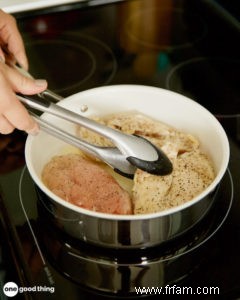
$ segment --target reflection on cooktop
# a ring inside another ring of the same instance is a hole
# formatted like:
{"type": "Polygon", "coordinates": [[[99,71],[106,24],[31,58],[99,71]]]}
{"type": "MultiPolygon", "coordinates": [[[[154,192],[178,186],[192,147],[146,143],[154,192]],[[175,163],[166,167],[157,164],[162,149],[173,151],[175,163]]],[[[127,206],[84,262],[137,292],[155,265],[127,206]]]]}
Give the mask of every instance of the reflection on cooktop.
{"type": "Polygon", "coordinates": [[[129,4],[129,9],[123,6],[122,13],[124,17],[122,23],[123,29],[121,33],[121,45],[131,51],[162,50],[168,51],[171,50],[188,47],[204,38],[207,33],[207,28],[203,18],[200,15],[186,12],[184,10],[171,7],[166,7],[158,4],[157,2],[155,7],[150,7],[140,3],[136,3],[131,8],[129,4]],[[141,21],[144,20],[148,22],[148,27],[141,21]]]}
{"type": "Polygon", "coordinates": [[[182,0],[173,2],[172,0],[159,1],[155,0],[134,0],[130,1],[121,1],[116,4],[103,5],[65,12],[54,13],[19,19],[19,25],[23,34],[30,63],[30,71],[36,78],[46,78],[49,83],[49,88],[65,97],[80,91],[99,86],[113,84],[141,84],[170,89],[183,94],[201,103],[212,112],[218,114],[233,114],[239,112],[239,87],[237,81],[240,63],[239,56],[239,47],[235,41],[238,37],[235,32],[202,1],[188,1],[182,0]]]}

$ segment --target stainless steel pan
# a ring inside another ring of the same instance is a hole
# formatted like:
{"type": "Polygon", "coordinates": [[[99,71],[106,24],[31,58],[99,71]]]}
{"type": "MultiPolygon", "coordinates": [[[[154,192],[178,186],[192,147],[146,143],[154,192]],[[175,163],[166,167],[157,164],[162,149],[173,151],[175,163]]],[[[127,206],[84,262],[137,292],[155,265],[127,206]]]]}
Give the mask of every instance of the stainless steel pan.
{"type": "MultiPolygon", "coordinates": [[[[196,136],[200,141],[203,149],[212,159],[215,167],[216,177],[210,186],[192,200],[173,208],[161,212],[139,215],[113,215],[90,211],[73,205],[56,196],[46,188],[41,179],[41,172],[44,165],[53,155],[61,153],[67,147],[65,143],[43,132],[36,136],[28,136],[25,152],[27,166],[39,192],[39,198],[44,207],[46,215],[52,224],[73,237],[94,245],[117,248],[141,248],[154,246],[167,241],[183,233],[191,228],[203,218],[211,208],[212,204],[216,198],[217,187],[227,169],[229,158],[229,145],[227,137],[221,125],[211,113],[197,103],[181,95],[165,90],[153,87],[130,85],[120,85],[97,88],[74,95],[60,102],[59,105],[74,111],[80,111],[80,107],[86,103],[89,108],[86,116],[113,113],[129,110],[136,110],[196,136]]],[[[42,118],[63,128],[71,133],[75,131],[74,125],[55,116],[43,114],[42,118]]]]}

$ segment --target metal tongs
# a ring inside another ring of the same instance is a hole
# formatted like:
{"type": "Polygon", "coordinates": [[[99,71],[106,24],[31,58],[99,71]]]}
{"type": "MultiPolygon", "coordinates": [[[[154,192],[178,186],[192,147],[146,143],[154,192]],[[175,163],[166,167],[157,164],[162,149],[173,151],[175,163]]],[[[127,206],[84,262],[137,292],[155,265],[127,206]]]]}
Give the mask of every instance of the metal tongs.
{"type": "Polygon", "coordinates": [[[83,151],[103,161],[111,167],[117,172],[126,177],[133,178],[135,171],[138,168],[152,174],[159,175],[166,175],[172,172],[172,165],[170,161],[163,151],[162,151],[145,138],[135,135],[130,135],[108,127],[81,115],[55,104],[56,100],[62,99],[62,97],[49,90],[47,90],[38,95],[30,96],[19,94],[17,95],[20,101],[25,104],[28,108],[32,108],[42,112],[48,113],[72,122],[84,127],[109,139],[116,147],[100,147],[89,143],[67,132],[38,116],[30,111],[42,130],[79,148],[83,151]]]}

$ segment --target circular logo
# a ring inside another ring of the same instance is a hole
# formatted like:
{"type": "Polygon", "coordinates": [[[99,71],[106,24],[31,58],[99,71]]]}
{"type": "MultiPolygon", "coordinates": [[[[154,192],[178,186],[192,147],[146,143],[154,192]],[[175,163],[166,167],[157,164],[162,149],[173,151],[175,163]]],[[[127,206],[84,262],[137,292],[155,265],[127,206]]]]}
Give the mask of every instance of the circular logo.
{"type": "Polygon", "coordinates": [[[18,292],[18,287],[16,283],[12,282],[7,282],[3,287],[3,291],[6,296],[10,297],[14,297],[18,292]]]}

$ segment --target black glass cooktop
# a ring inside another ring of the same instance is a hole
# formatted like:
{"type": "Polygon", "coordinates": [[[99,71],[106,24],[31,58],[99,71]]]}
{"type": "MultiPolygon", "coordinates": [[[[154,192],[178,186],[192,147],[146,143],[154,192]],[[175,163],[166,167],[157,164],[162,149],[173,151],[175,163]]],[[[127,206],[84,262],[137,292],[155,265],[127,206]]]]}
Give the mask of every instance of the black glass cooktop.
{"type": "Polygon", "coordinates": [[[15,296],[19,299],[85,299],[131,298],[160,299],[159,294],[136,293],[133,289],[134,285],[160,287],[173,286],[172,290],[166,288],[161,295],[161,300],[173,295],[181,300],[186,298],[183,287],[192,289],[193,297],[200,290],[199,299],[238,299],[240,295],[240,204],[239,200],[240,122],[240,93],[238,81],[239,76],[240,56],[239,32],[228,17],[234,5],[233,0],[227,16],[223,15],[225,10],[221,10],[210,2],[216,2],[220,6],[222,1],[200,0],[130,0],[128,1],[85,1],[74,4],[56,7],[50,9],[24,13],[16,15],[20,29],[23,35],[30,63],[30,71],[36,78],[46,78],[49,83],[49,88],[64,97],[93,87],[116,84],[142,84],[168,89],[185,95],[200,103],[212,112],[220,121],[228,134],[231,150],[229,167],[219,188],[216,198],[216,202],[207,219],[186,235],[163,248],[157,247],[148,251],[120,252],[96,248],[73,241],[62,233],[49,226],[47,219],[39,215],[42,206],[38,202],[35,187],[24,164],[24,154],[25,134],[17,131],[7,136],[0,135],[0,202],[1,206],[0,249],[0,293],[3,299],[7,299],[1,287],[7,282],[15,282],[22,290],[15,296]],[[143,256],[147,264],[141,264],[143,256]],[[23,287],[30,289],[24,292],[23,287]]]}
{"type": "Polygon", "coordinates": [[[35,77],[46,78],[49,83],[49,88],[63,96],[67,96],[79,91],[98,86],[113,84],[142,84],[166,88],[188,96],[202,104],[215,114],[235,114],[239,112],[239,86],[238,82],[240,66],[239,53],[240,49],[239,32],[234,28],[207,3],[215,1],[153,0],[133,0],[131,1],[118,1],[114,4],[93,6],[86,4],[80,9],[48,14],[40,14],[19,19],[19,25],[23,34],[30,63],[30,71],[35,77]]]}

